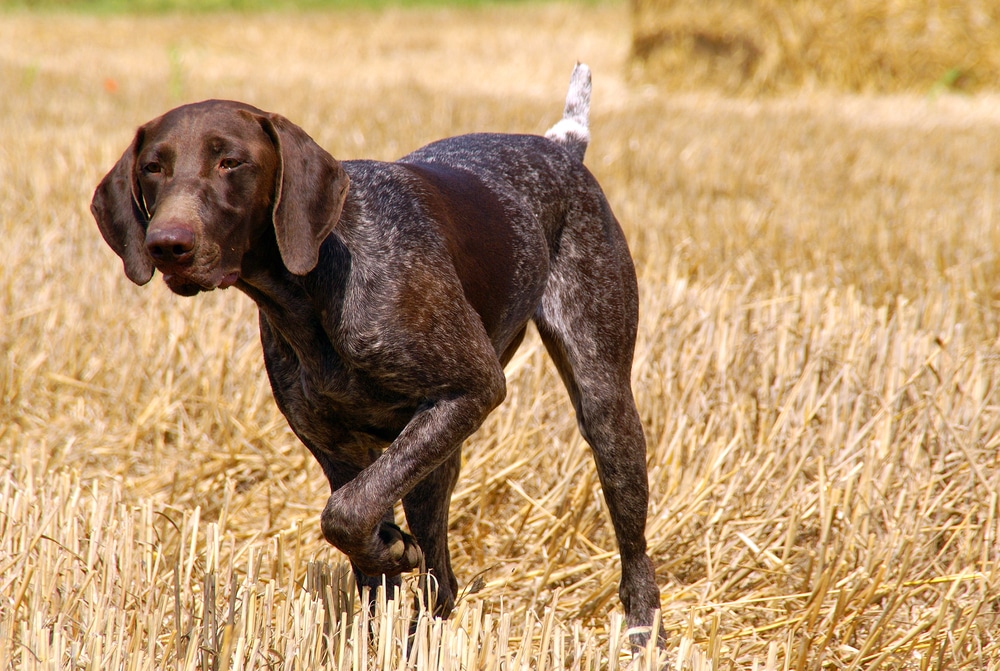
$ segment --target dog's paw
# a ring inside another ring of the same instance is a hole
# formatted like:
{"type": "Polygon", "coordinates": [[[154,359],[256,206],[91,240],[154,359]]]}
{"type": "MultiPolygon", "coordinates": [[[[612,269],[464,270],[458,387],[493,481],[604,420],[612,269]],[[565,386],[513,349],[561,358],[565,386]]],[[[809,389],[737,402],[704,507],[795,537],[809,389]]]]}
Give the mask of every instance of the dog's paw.
{"type": "Polygon", "coordinates": [[[415,538],[402,530],[399,526],[386,522],[382,522],[378,530],[379,540],[385,545],[390,560],[396,565],[399,572],[407,572],[419,568],[423,559],[423,554],[415,538]]]}

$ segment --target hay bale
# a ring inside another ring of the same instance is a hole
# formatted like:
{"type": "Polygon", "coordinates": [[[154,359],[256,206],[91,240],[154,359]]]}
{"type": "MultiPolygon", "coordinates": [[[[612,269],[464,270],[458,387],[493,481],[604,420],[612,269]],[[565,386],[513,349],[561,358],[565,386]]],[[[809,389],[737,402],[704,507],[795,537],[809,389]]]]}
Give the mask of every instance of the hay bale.
{"type": "Polygon", "coordinates": [[[638,77],[681,90],[716,88],[732,93],[782,92],[806,86],[851,91],[927,91],[936,87],[968,91],[996,87],[1000,79],[1000,4],[992,0],[794,0],[632,0],[634,19],[632,54],[638,77]]]}

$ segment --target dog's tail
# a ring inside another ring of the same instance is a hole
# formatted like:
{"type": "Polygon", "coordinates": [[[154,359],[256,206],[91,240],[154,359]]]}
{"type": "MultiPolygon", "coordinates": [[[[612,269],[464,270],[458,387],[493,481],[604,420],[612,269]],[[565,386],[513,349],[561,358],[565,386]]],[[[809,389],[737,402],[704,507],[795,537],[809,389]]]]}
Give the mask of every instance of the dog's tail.
{"type": "Polygon", "coordinates": [[[563,146],[582,163],[590,138],[589,125],[589,113],[591,93],[591,73],[587,64],[577,63],[572,73],[564,111],[563,118],[545,133],[545,137],[563,146]]]}

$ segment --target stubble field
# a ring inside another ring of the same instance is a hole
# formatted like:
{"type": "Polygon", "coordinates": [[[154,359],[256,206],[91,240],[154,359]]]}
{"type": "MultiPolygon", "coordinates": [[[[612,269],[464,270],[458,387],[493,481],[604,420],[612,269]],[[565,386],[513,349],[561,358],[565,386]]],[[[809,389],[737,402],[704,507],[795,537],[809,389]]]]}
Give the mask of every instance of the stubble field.
{"type": "Polygon", "coordinates": [[[653,668],[664,660],[694,669],[1000,669],[1000,97],[934,95],[852,96],[816,91],[756,100],[659,89],[629,75],[630,18],[625,6],[552,4],[455,10],[129,17],[10,14],[0,16],[0,583],[0,668],[132,669],[358,668],[529,669],[653,668]],[[594,69],[593,138],[586,162],[602,183],[632,245],[643,297],[633,385],[647,434],[651,504],[647,534],[661,586],[666,654],[627,654],[617,593],[618,559],[594,468],[557,375],[534,334],[507,368],[509,398],[465,445],[463,474],[452,503],[451,550],[464,595],[446,623],[421,616],[415,637],[407,639],[410,598],[384,607],[372,620],[356,606],[340,555],[322,540],[317,518],[328,493],[322,473],[273,405],[261,359],[254,306],[234,290],[183,300],[155,280],[143,289],[130,283],[88,214],[89,195],[141,123],[182,102],[214,97],[237,98],[290,117],[336,157],[392,159],[441,136],[476,130],[542,132],[559,117],[570,70],[578,58],[594,69]]]}

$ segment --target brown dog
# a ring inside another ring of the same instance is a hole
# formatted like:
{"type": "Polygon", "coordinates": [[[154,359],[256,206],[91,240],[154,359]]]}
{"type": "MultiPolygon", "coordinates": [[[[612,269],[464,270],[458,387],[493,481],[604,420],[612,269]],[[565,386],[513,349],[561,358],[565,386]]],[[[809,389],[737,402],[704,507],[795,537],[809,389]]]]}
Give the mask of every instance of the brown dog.
{"type": "Polygon", "coordinates": [[[637,280],[623,234],[596,180],[581,162],[589,139],[590,73],[582,64],[574,71],[563,119],[544,136],[475,134],[438,141],[393,163],[336,160],[287,119],[238,102],[210,101],[179,107],[139,128],[131,145],[95,191],[91,209],[106,241],[123,260],[127,277],[141,285],[158,269],[171,289],[182,296],[235,285],[258,304],[265,362],[276,401],[293,429],[321,465],[333,491],[321,516],[324,537],[350,557],[360,587],[399,583],[399,574],[425,564],[438,581],[435,612],[447,616],[458,591],[447,548],[448,507],[460,466],[460,445],[506,396],[503,367],[519,346],[529,321],[533,320],[570,393],[583,437],[591,444],[622,557],[621,597],[629,626],[648,626],[660,601],[644,535],[648,499],[643,432],[631,392],[630,375],[637,320],[637,280]],[[401,498],[410,534],[396,526],[391,508],[401,498]]]}

